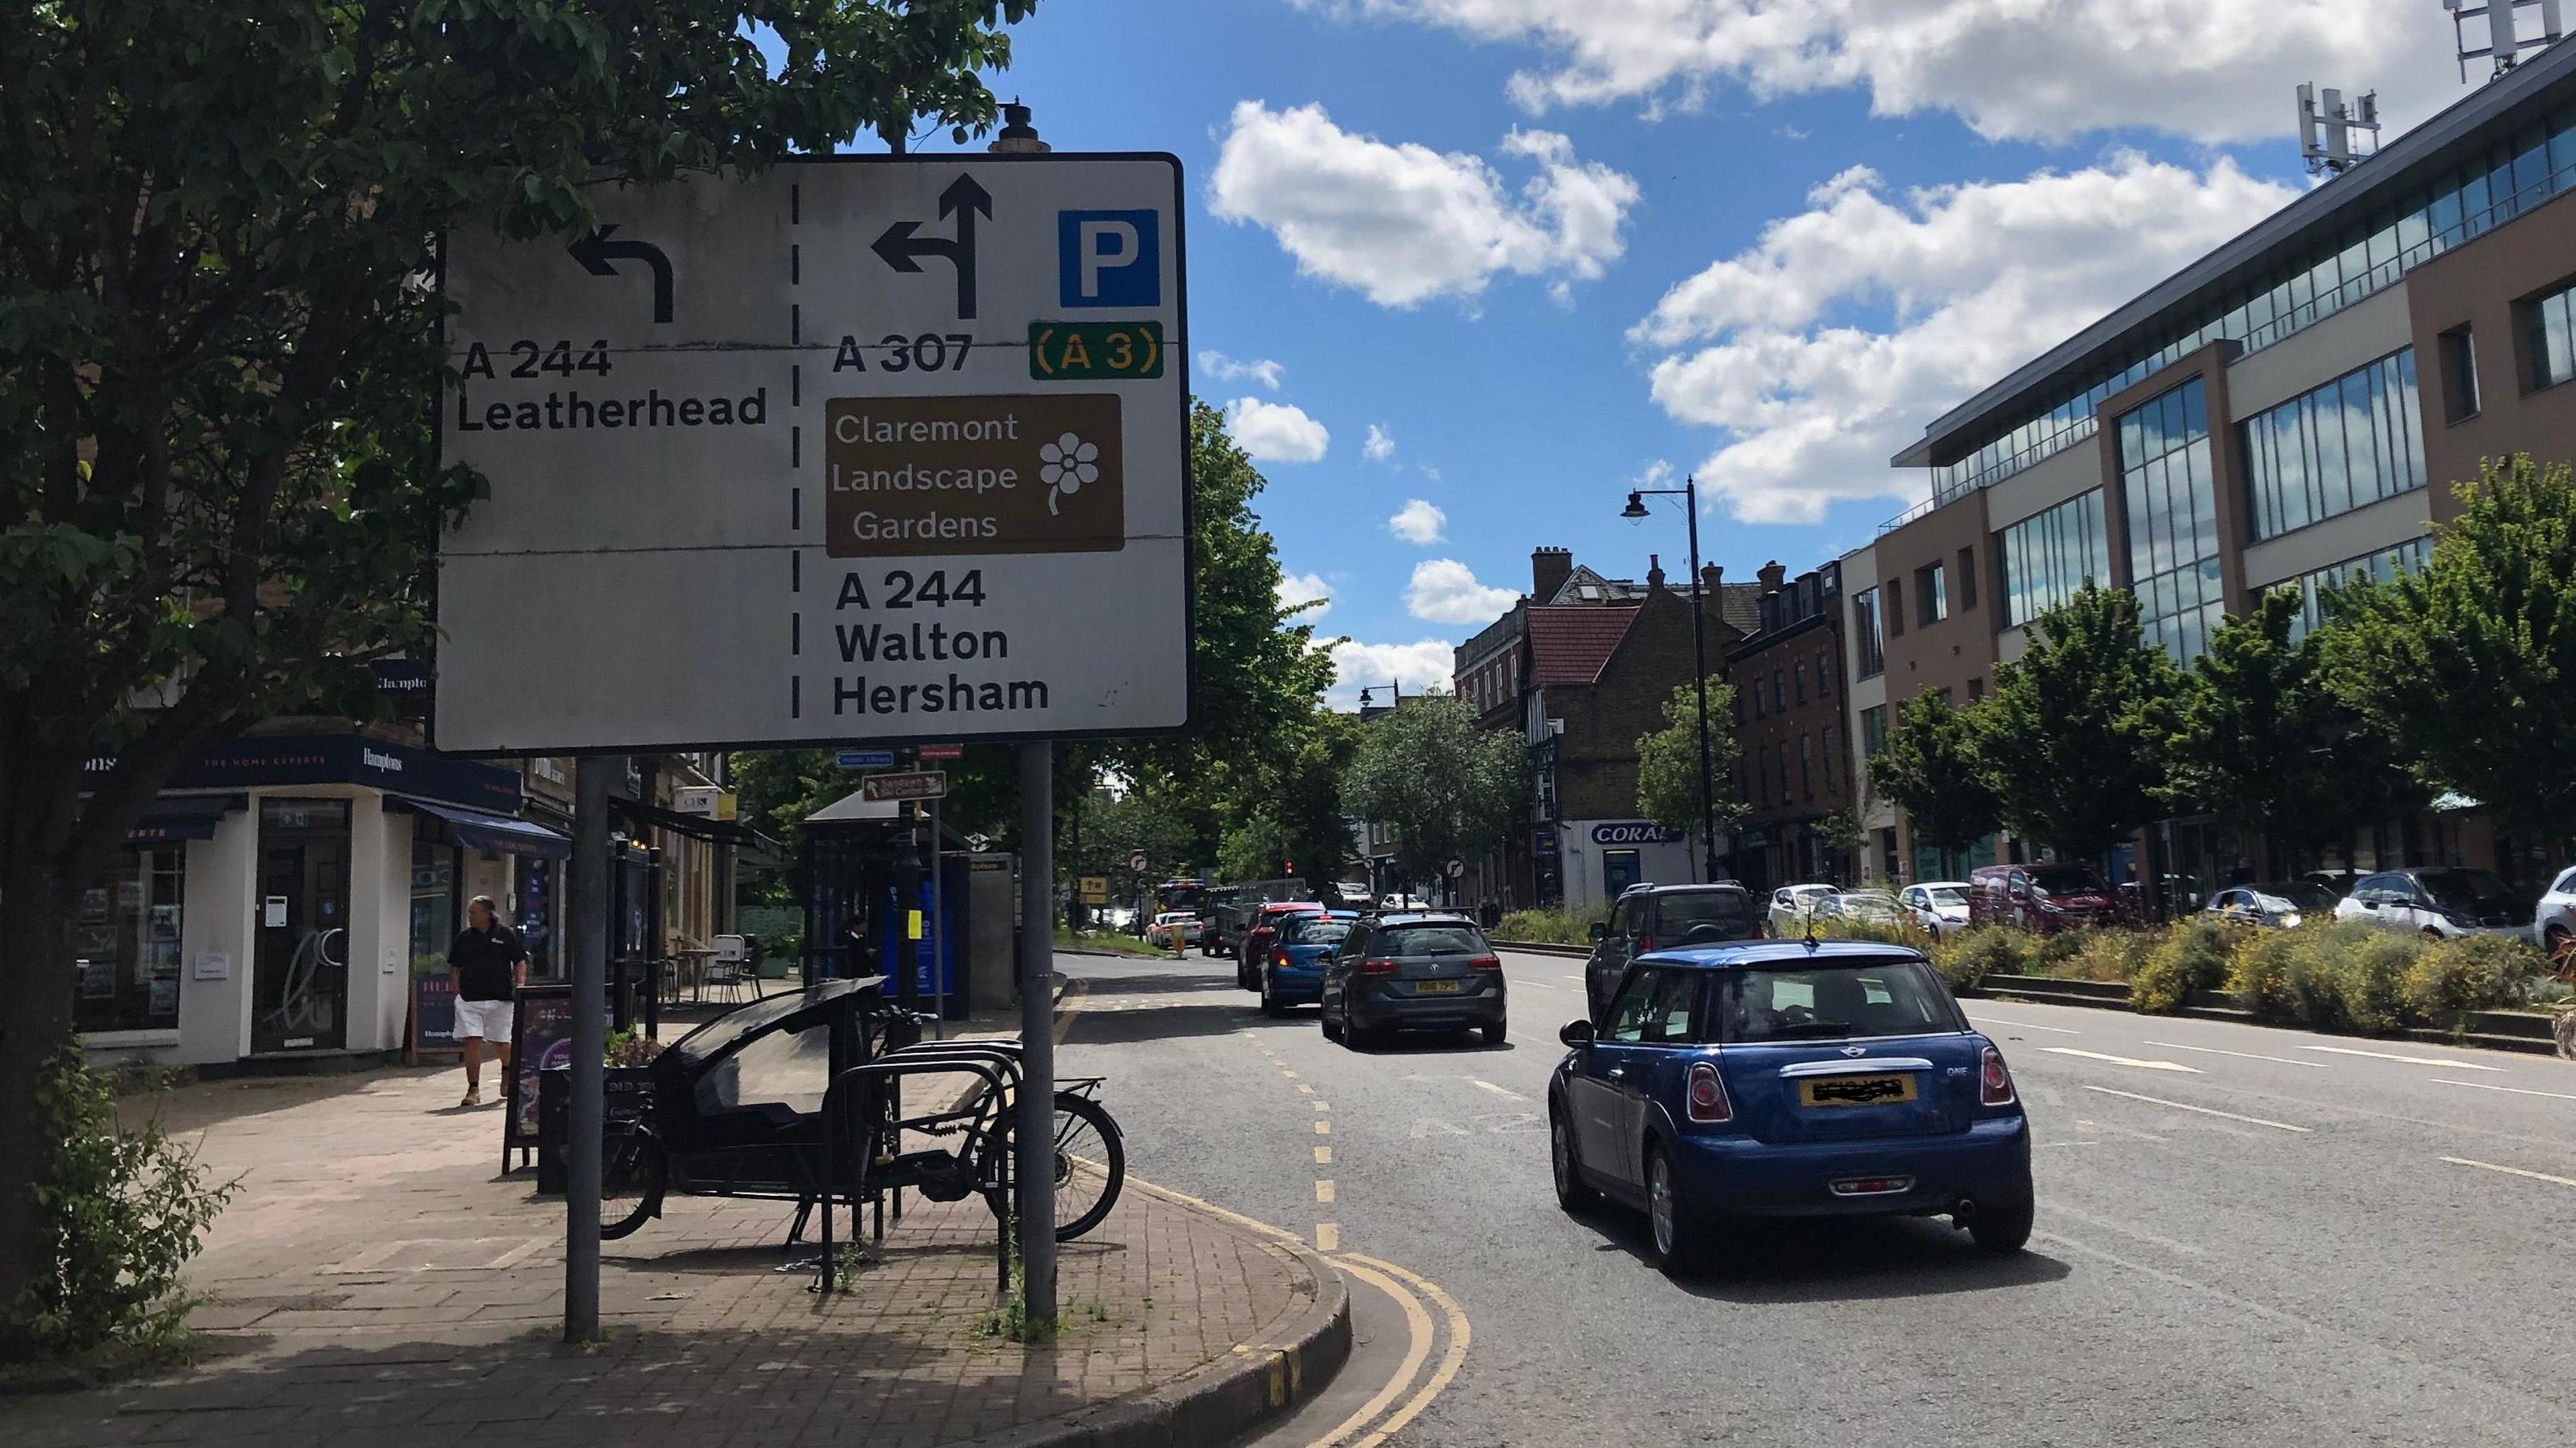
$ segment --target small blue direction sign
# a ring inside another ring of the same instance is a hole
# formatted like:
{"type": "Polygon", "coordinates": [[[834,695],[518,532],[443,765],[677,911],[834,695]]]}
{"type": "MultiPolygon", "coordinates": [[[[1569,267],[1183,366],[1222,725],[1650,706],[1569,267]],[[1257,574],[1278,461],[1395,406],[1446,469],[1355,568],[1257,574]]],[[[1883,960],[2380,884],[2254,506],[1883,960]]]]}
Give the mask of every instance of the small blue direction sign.
{"type": "Polygon", "coordinates": [[[895,757],[893,749],[876,748],[839,751],[835,756],[835,766],[848,769],[889,768],[895,763],[895,757]]]}

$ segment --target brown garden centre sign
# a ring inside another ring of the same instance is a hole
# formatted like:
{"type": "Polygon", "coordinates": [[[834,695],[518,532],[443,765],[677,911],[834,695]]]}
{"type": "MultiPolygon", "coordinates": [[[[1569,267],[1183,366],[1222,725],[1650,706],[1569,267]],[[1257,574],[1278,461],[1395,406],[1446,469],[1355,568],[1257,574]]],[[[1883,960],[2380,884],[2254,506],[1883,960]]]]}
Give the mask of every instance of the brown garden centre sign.
{"type": "Polygon", "coordinates": [[[489,478],[490,495],[441,541],[435,741],[443,751],[536,754],[802,742],[1026,739],[1171,731],[1186,723],[1190,654],[1186,357],[1180,166],[1168,155],[969,155],[791,161],[748,181],[708,175],[597,196],[599,226],[569,241],[449,237],[443,288],[452,303],[441,448],[489,478]]]}

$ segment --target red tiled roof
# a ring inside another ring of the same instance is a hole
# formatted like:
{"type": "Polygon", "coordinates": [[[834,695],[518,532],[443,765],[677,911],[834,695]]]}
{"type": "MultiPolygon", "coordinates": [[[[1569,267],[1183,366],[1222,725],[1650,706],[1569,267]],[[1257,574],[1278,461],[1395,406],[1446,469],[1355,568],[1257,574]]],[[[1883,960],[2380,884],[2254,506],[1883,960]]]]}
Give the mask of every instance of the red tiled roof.
{"type": "Polygon", "coordinates": [[[1526,614],[1531,653],[1529,685],[1594,684],[1640,611],[1634,605],[1558,605],[1529,607],[1526,614]]]}

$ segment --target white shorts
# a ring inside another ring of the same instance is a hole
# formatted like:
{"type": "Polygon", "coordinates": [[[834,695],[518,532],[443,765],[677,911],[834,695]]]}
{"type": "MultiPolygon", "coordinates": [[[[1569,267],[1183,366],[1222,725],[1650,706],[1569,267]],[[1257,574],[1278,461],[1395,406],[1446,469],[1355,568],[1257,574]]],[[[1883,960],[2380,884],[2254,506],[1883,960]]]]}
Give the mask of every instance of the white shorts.
{"type": "Polygon", "coordinates": [[[507,1044],[511,1038],[513,1019],[513,1003],[508,1000],[470,1000],[459,998],[455,1003],[455,1020],[454,1035],[459,1041],[471,1037],[507,1044]]]}

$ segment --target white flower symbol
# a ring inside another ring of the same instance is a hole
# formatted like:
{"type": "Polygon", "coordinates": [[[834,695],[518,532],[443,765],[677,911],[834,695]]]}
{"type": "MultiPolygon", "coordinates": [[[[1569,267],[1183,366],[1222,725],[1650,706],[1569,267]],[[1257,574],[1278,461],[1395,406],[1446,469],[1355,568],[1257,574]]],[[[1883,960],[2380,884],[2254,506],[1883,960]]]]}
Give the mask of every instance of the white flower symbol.
{"type": "Polygon", "coordinates": [[[1051,516],[1057,514],[1060,497],[1077,493],[1083,485],[1095,481],[1100,474],[1096,462],[1100,452],[1096,445],[1067,432],[1054,441],[1042,444],[1039,453],[1041,463],[1040,480],[1049,486],[1048,505],[1051,516]]]}

